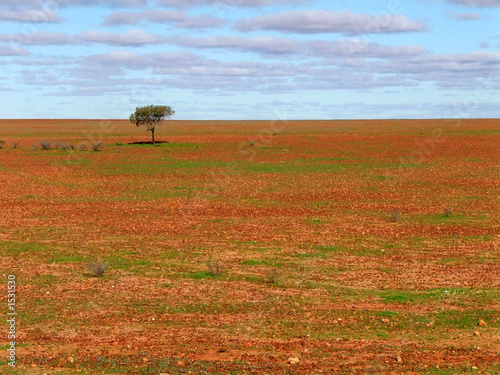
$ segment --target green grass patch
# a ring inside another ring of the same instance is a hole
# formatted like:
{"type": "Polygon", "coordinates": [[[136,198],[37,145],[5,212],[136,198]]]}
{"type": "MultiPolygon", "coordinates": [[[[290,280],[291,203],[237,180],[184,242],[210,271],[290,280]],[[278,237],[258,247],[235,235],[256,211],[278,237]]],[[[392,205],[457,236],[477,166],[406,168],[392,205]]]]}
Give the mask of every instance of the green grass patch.
{"type": "Polygon", "coordinates": [[[500,321],[498,318],[498,311],[494,310],[475,310],[457,311],[445,311],[436,314],[436,322],[435,324],[437,327],[442,326],[459,329],[472,329],[478,327],[478,319],[482,319],[486,321],[489,327],[500,328],[500,321]]]}
{"type": "Polygon", "coordinates": [[[7,255],[14,255],[24,253],[33,253],[44,252],[50,249],[45,245],[37,243],[24,243],[12,241],[0,241],[0,253],[7,255]]]}
{"type": "Polygon", "coordinates": [[[159,161],[144,163],[108,163],[100,166],[100,173],[104,175],[139,175],[164,174],[171,173],[174,171],[180,171],[183,173],[196,173],[199,171],[203,171],[203,173],[207,173],[207,171],[216,169],[217,170],[223,169],[227,167],[227,163],[217,160],[188,160],[171,159],[160,162],[159,161]]]}
{"type": "Polygon", "coordinates": [[[413,217],[408,217],[410,222],[414,222],[422,224],[435,225],[463,225],[469,223],[476,223],[479,221],[484,221],[489,219],[489,216],[483,214],[477,215],[471,216],[473,215],[464,216],[466,215],[453,214],[447,215],[444,213],[437,214],[431,214],[413,217]]]}
{"type": "Polygon", "coordinates": [[[81,256],[60,255],[59,255],[48,259],[47,263],[53,263],[72,262],[80,262],[85,261],[85,257],[81,256]]]}
{"type": "Polygon", "coordinates": [[[135,258],[136,252],[126,252],[128,253],[116,254],[111,255],[113,256],[108,256],[103,259],[109,266],[109,270],[117,269],[133,273],[137,273],[141,274],[159,271],[165,266],[164,262],[159,260],[148,258],[135,258]]]}
{"type": "Polygon", "coordinates": [[[239,163],[240,169],[245,172],[250,173],[279,174],[286,173],[326,173],[343,171],[352,169],[356,169],[360,166],[356,164],[324,163],[315,163],[308,159],[302,159],[290,161],[273,163],[267,162],[257,162],[253,163],[249,162],[243,162],[239,163]]]}
{"type": "Polygon", "coordinates": [[[167,142],[165,143],[155,143],[155,145],[153,145],[149,143],[137,143],[123,144],[119,147],[122,147],[147,148],[158,147],[163,148],[180,150],[185,149],[190,149],[188,150],[199,148],[200,146],[199,144],[183,142],[167,142]]]}
{"type": "Polygon", "coordinates": [[[207,271],[199,271],[195,272],[178,274],[179,278],[180,277],[197,280],[206,279],[216,278],[219,276],[215,276],[211,273],[207,271]]]}
{"type": "Polygon", "coordinates": [[[449,301],[461,306],[468,306],[480,303],[483,304],[491,303],[500,298],[500,291],[493,289],[460,288],[459,288],[440,288],[421,291],[394,291],[381,291],[377,293],[383,301],[388,303],[411,304],[424,304],[430,301],[438,302],[449,301]]]}
{"type": "Polygon", "coordinates": [[[306,221],[307,224],[312,225],[318,225],[324,223],[320,220],[322,219],[316,218],[307,218],[306,221]]]}
{"type": "Polygon", "coordinates": [[[384,317],[394,317],[399,315],[399,313],[398,312],[388,311],[378,311],[374,314],[377,316],[384,317]]]}
{"type": "Polygon", "coordinates": [[[55,276],[51,275],[40,275],[36,276],[30,277],[29,282],[30,284],[40,286],[48,286],[55,285],[58,281],[58,280],[55,276]]]}

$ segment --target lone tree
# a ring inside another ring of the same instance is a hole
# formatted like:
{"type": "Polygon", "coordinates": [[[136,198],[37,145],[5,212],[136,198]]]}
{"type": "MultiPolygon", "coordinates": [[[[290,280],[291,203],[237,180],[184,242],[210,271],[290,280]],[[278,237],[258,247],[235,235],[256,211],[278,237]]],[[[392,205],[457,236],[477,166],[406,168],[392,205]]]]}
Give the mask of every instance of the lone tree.
{"type": "Polygon", "coordinates": [[[154,134],[156,125],[161,121],[175,114],[175,111],[169,106],[159,106],[152,105],[148,106],[142,107],[137,107],[135,112],[130,116],[130,122],[134,123],[136,126],[140,126],[144,125],[147,126],[147,131],[151,131],[152,135],[152,144],[155,145],[155,138],[154,134]]]}

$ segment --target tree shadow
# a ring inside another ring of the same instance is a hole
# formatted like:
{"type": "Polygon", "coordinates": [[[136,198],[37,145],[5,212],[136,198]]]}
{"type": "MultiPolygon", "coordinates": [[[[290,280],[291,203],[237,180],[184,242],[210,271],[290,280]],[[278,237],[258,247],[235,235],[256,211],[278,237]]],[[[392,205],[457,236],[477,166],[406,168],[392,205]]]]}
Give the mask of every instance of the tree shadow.
{"type": "MultiPolygon", "coordinates": [[[[131,145],[144,145],[148,144],[151,145],[153,144],[152,141],[138,141],[136,142],[130,142],[126,144],[131,145]]],[[[170,143],[170,141],[155,141],[155,145],[158,144],[163,144],[170,143]]]]}

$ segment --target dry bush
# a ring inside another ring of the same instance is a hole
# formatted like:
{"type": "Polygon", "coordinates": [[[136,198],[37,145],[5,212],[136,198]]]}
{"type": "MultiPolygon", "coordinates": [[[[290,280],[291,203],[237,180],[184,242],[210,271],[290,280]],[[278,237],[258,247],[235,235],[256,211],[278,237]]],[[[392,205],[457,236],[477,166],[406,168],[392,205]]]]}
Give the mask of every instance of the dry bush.
{"type": "Polygon", "coordinates": [[[86,264],[86,268],[90,275],[94,277],[100,277],[104,276],[104,274],[109,267],[109,264],[101,260],[96,260],[98,261],[91,261],[86,264]]]}
{"type": "Polygon", "coordinates": [[[43,140],[39,142],[41,147],[43,150],[47,150],[51,149],[52,145],[52,142],[47,140],[43,140]]]}
{"type": "Polygon", "coordinates": [[[87,151],[88,149],[88,148],[87,144],[82,143],[78,145],[78,149],[81,151],[87,151]]]}
{"type": "Polygon", "coordinates": [[[211,275],[216,276],[222,275],[225,272],[226,268],[222,263],[220,260],[210,258],[206,263],[208,268],[211,275]]]}
{"type": "Polygon", "coordinates": [[[66,142],[64,142],[56,144],[56,148],[61,150],[66,151],[70,149],[73,149],[74,147],[73,145],[66,142]]]}
{"type": "Polygon", "coordinates": [[[11,144],[13,149],[17,149],[20,143],[20,142],[16,140],[17,141],[12,141],[11,144]]]}
{"type": "Polygon", "coordinates": [[[444,217],[448,217],[452,216],[453,212],[453,208],[452,207],[448,207],[444,210],[444,214],[443,212],[444,217]]]}
{"type": "Polygon", "coordinates": [[[397,210],[392,210],[391,213],[390,218],[391,222],[399,222],[401,219],[401,213],[397,210]]]}
{"type": "Polygon", "coordinates": [[[102,149],[103,143],[104,142],[98,141],[94,142],[91,145],[93,151],[98,151],[102,149]]]}
{"type": "Polygon", "coordinates": [[[4,147],[5,143],[5,141],[1,140],[0,141],[0,149],[2,149],[4,147]]]}
{"type": "Polygon", "coordinates": [[[265,280],[267,283],[274,284],[278,283],[278,282],[281,277],[281,273],[276,269],[270,269],[265,275],[265,280]]]}

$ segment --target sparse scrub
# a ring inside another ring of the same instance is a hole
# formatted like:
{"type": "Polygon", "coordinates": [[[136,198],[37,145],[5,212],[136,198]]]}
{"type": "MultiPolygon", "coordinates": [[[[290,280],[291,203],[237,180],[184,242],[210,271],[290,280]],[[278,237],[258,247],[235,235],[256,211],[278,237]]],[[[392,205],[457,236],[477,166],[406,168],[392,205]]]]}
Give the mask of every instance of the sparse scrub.
{"type": "Polygon", "coordinates": [[[87,144],[82,143],[78,145],[78,149],[81,151],[87,151],[88,149],[88,148],[87,144]]]}
{"type": "Polygon", "coordinates": [[[16,140],[17,141],[12,141],[11,144],[13,149],[17,149],[19,145],[20,142],[16,140]]]}
{"type": "Polygon", "coordinates": [[[274,269],[270,270],[265,274],[265,280],[267,283],[274,284],[278,283],[279,280],[281,276],[281,274],[278,270],[274,269]]]}
{"type": "Polygon", "coordinates": [[[447,207],[444,211],[443,216],[445,217],[449,217],[453,215],[453,208],[451,207],[447,207]]]}
{"type": "Polygon", "coordinates": [[[0,141],[0,149],[2,149],[4,147],[5,143],[5,141],[1,140],[0,141]]]}
{"type": "Polygon", "coordinates": [[[40,140],[40,145],[43,150],[47,150],[51,149],[52,145],[52,142],[51,141],[43,140],[41,142],[40,140]]]}
{"type": "Polygon", "coordinates": [[[93,151],[97,151],[101,150],[103,146],[103,142],[99,141],[95,141],[97,142],[93,142],[91,145],[93,151]]]}
{"type": "Polygon", "coordinates": [[[397,210],[393,209],[391,212],[390,218],[391,222],[395,223],[400,221],[401,219],[401,213],[397,210]]]}
{"type": "Polygon", "coordinates": [[[39,146],[35,144],[33,146],[32,144],[32,149],[35,151],[39,150],[39,146]]]}
{"type": "Polygon", "coordinates": [[[56,144],[56,148],[61,150],[66,151],[75,147],[69,143],[63,142],[61,143],[56,144]]]}
{"type": "Polygon", "coordinates": [[[86,268],[90,275],[94,277],[100,277],[104,276],[105,272],[109,268],[109,264],[101,260],[96,260],[98,261],[92,261],[86,264],[86,268]]]}
{"type": "Polygon", "coordinates": [[[221,275],[226,271],[226,267],[224,266],[220,260],[210,258],[206,263],[210,273],[213,276],[217,276],[221,275]]]}

